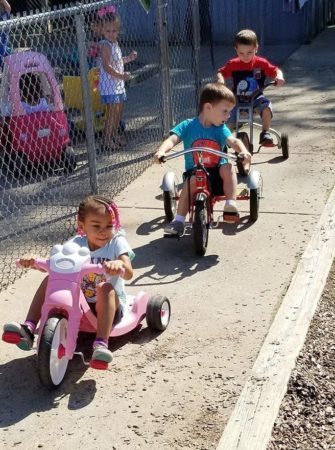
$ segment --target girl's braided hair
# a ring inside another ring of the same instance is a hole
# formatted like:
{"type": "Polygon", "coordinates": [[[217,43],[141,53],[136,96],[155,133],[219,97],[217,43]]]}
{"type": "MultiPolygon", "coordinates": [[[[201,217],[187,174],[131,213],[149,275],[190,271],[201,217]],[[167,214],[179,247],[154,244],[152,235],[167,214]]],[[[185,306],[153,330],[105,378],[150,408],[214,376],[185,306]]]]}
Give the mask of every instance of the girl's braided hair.
{"type": "Polygon", "coordinates": [[[78,216],[77,214],[78,221],[84,221],[86,216],[88,212],[96,212],[101,204],[105,206],[106,210],[110,213],[111,217],[111,221],[115,230],[118,231],[121,227],[119,213],[118,209],[116,205],[110,198],[100,195],[92,195],[87,197],[82,201],[80,203],[78,209],[78,216]]]}

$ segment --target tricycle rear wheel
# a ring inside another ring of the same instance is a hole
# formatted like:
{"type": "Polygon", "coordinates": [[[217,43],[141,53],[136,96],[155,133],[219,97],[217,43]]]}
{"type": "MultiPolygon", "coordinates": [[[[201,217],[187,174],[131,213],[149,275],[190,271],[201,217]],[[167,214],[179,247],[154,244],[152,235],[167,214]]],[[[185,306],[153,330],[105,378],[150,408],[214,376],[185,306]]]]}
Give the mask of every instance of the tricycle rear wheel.
{"type": "Polygon", "coordinates": [[[259,197],[260,197],[259,193],[259,189],[258,188],[256,189],[250,189],[250,219],[252,222],[256,222],[258,218],[259,206],[259,197]]]}
{"type": "Polygon", "coordinates": [[[63,353],[65,349],[66,340],[68,325],[68,320],[62,314],[53,314],[46,322],[42,331],[38,350],[37,365],[38,375],[42,384],[49,389],[53,389],[59,386],[62,382],[65,376],[68,364],[68,360],[63,353]]]}
{"type": "Polygon", "coordinates": [[[153,330],[160,331],[164,331],[167,327],[169,323],[171,314],[171,306],[169,301],[167,297],[157,295],[150,298],[147,305],[146,312],[146,320],[149,328],[153,330]]]}
{"type": "Polygon", "coordinates": [[[288,135],[286,134],[282,134],[281,137],[281,143],[282,155],[284,159],[288,159],[289,157],[289,142],[288,135]]]}
{"type": "Polygon", "coordinates": [[[166,221],[169,223],[174,219],[176,213],[177,207],[177,202],[175,192],[167,191],[163,191],[163,195],[164,207],[166,221]]]}

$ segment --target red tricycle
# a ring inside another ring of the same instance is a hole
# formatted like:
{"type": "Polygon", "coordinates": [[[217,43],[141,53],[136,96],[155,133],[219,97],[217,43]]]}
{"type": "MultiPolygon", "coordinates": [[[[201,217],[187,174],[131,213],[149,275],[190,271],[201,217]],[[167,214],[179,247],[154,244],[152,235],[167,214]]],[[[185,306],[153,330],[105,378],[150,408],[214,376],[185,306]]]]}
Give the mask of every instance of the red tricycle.
{"type": "MultiPolygon", "coordinates": [[[[192,227],[193,241],[196,254],[203,256],[206,252],[210,228],[218,227],[222,214],[214,223],[214,207],[215,203],[225,199],[225,195],[216,195],[212,191],[209,180],[208,173],[204,163],[202,153],[209,154],[222,158],[238,161],[242,159],[239,155],[235,155],[205,147],[194,147],[169,154],[159,159],[162,162],[182,156],[188,153],[196,153],[197,157],[196,159],[197,163],[194,169],[196,188],[196,192],[193,198],[190,199],[188,228],[192,227]]],[[[254,222],[258,219],[259,205],[263,185],[262,178],[259,172],[255,170],[251,170],[246,179],[246,186],[237,196],[237,200],[249,200],[250,210],[249,220],[254,222]]],[[[167,222],[171,222],[174,218],[177,210],[177,204],[179,197],[179,190],[175,172],[169,171],[164,176],[162,184],[164,207],[167,222]]],[[[164,234],[164,237],[181,237],[178,235],[164,234]]]]}
{"type": "Polygon", "coordinates": [[[46,167],[60,170],[67,174],[73,172],[76,166],[76,160],[74,152],[70,144],[67,116],[64,112],[60,90],[53,70],[45,55],[36,52],[28,51],[11,54],[4,58],[0,95],[1,122],[0,129],[0,158],[2,170],[15,175],[23,175],[27,173],[28,167],[46,167]]]}

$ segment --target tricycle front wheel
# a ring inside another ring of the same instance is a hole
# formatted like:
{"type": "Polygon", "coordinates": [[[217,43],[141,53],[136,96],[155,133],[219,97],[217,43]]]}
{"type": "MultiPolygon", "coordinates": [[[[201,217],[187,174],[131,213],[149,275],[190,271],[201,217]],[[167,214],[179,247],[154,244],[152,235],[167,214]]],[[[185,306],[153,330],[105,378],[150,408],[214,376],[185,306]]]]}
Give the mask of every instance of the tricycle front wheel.
{"type": "Polygon", "coordinates": [[[207,200],[200,200],[195,202],[194,218],[193,229],[193,238],[195,251],[197,255],[201,256],[205,255],[208,243],[209,231],[209,220],[207,206],[207,200]]]}
{"type": "Polygon", "coordinates": [[[37,367],[39,378],[42,384],[49,389],[53,389],[59,386],[62,382],[65,376],[68,364],[68,360],[64,355],[65,348],[68,325],[68,320],[62,314],[55,314],[47,320],[42,331],[38,351],[37,367]]]}

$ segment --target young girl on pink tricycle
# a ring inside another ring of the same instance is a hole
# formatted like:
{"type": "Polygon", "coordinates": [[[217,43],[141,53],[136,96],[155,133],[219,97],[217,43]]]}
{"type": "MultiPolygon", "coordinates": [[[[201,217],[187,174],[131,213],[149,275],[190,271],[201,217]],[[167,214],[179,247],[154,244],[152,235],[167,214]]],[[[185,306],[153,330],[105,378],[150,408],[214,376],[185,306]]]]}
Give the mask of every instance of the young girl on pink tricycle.
{"type": "Polygon", "coordinates": [[[88,197],[80,203],[78,213],[78,235],[62,245],[55,245],[52,250],[50,259],[46,261],[29,257],[20,259],[19,264],[26,268],[35,268],[49,273],[38,288],[23,324],[13,322],[5,324],[2,339],[6,342],[15,344],[24,351],[32,348],[37,326],[39,322],[37,347],[38,357],[38,372],[41,382],[49,388],[57,387],[63,380],[69,361],[75,353],[78,331],[96,332],[90,367],[97,369],[107,369],[113,355],[108,348],[108,338],[122,335],[136,328],[145,316],[149,327],[161,331],[167,327],[170,317],[170,304],[167,298],[159,296],[150,297],[146,292],[139,292],[134,298],[125,294],[124,281],[132,278],[133,272],[131,261],[134,255],[121,229],[118,210],[115,204],[108,198],[96,195],[88,197]]]}

